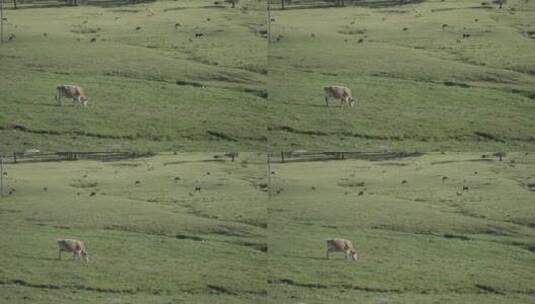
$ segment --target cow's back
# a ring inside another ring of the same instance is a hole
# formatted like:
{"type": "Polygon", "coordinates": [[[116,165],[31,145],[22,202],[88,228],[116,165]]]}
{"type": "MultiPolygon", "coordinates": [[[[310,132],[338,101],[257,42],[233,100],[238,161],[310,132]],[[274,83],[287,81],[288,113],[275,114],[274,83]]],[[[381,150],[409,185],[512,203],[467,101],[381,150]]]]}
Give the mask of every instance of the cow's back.
{"type": "Polygon", "coordinates": [[[346,248],[346,240],[340,239],[331,239],[326,241],[328,246],[337,250],[345,250],[346,248]]]}
{"type": "Polygon", "coordinates": [[[59,248],[66,251],[71,251],[69,252],[84,250],[84,247],[83,242],[76,240],[66,239],[62,239],[64,240],[57,240],[59,248]]]}

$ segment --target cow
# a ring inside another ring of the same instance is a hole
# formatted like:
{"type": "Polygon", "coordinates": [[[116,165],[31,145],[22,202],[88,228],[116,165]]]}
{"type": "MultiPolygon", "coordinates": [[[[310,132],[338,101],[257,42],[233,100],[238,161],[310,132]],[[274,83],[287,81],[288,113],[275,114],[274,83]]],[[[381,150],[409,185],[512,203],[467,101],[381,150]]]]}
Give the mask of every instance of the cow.
{"type": "Polygon", "coordinates": [[[351,241],[344,239],[330,239],[326,241],[327,248],[326,253],[326,258],[329,259],[329,256],[330,252],[344,252],[346,256],[346,259],[351,259],[355,262],[358,258],[357,253],[351,241]]]}
{"type": "Polygon", "coordinates": [[[77,85],[58,85],[56,88],[57,93],[56,98],[56,100],[61,107],[62,103],[62,102],[61,98],[63,97],[72,98],[74,104],[76,101],[84,106],[86,106],[89,100],[89,99],[85,94],[83,88],[77,85]]]}
{"type": "Polygon", "coordinates": [[[79,240],[71,239],[58,239],[57,241],[59,254],[58,259],[61,260],[61,255],[62,251],[71,252],[73,253],[73,260],[77,258],[80,260],[82,258],[87,262],[89,261],[88,254],[85,248],[84,242],[79,240]]]}
{"type": "Polygon", "coordinates": [[[351,90],[345,86],[334,85],[325,87],[324,86],[325,100],[327,107],[329,107],[329,99],[331,98],[340,100],[342,107],[345,103],[346,104],[352,107],[354,106],[356,101],[353,99],[351,90]]]}

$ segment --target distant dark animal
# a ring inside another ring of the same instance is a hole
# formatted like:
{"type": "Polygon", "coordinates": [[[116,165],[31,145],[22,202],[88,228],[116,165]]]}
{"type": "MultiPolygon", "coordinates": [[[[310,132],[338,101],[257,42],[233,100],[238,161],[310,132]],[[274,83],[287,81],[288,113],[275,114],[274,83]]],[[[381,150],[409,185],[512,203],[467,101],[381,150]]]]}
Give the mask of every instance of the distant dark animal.
{"type": "Polygon", "coordinates": [[[443,176],[442,179],[442,183],[443,183],[449,178],[447,176],[443,176]]]}
{"type": "Polygon", "coordinates": [[[408,31],[408,29],[409,28],[405,27],[404,26],[403,31],[408,31]]]}
{"type": "Polygon", "coordinates": [[[463,38],[470,38],[471,36],[471,34],[463,33],[463,38]]]}
{"type": "Polygon", "coordinates": [[[315,38],[316,36],[313,32],[311,35],[312,38],[315,38]]]}
{"type": "Polygon", "coordinates": [[[473,20],[476,22],[480,21],[476,18],[476,19],[473,20]]]}
{"type": "Polygon", "coordinates": [[[478,173],[479,172],[475,171],[474,174],[477,175],[478,173]]]}
{"type": "Polygon", "coordinates": [[[275,173],[275,171],[271,171],[271,174],[274,175],[275,173]]]}
{"type": "Polygon", "coordinates": [[[73,253],[73,259],[76,259],[76,256],[80,261],[80,259],[84,259],[87,263],[89,261],[88,254],[86,250],[84,242],[79,240],[69,239],[59,239],[58,241],[57,239],[58,251],[58,259],[62,260],[61,259],[61,253],[64,251],[73,253]]]}
{"type": "Polygon", "coordinates": [[[448,24],[443,24],[442,26],[442,30],[445,30],[448,26],[448,24]]]}
{"type": "Polygon", "coordinates": [[[210,21],[211,21],[211,18],[208,18],[205,20],[210,21]]]}
{"type": "Polygon", "coordinates": [[[463,186],[462,189],[464,191],[468,191],[469,189],[469,187],[467,186],[463,186]]]}
{"type": "Polygon", "coordinates": [[[358,41],[358,43],[360,43],[364,42],[364,39],[362,38],[361,37],[358,41]]]}
{"type": "Polygon", "coordinates": [[[408,182],[406,180],[401,180],[403,181],[400,183],[405,184],[408,182]]]}
{"type": "Polygon", "coordinates": [[[96,194],[96,192],[92,192],[91,191],[90,196],[95,196],[96,194]]]}
{"type": "Polygon", "coordinates": [[[13,188],[10,188],[8,194],[11,195],[17,191],[13,188]]]}
{"type": "Polygon", "coordinates": [[[271,18],[270,20],[271,22],[275,22],[275,18],[271,18]]]}
{"type": "Polygon", "coordinates": [[[137,180],[135,182],[136,186],[138,184],[140,184],[140,182],[141,181],[137,180]]]}
{"type": "Polygon", "coordinates": [[[311,187],[312,190],[316,190],[316,187],[314,186],[311,187]]]}
{"type": "Polygon", "coordinates": [[[177,28],[181,26],[181,24],[179,23],[175,23],[174,27],[177,28]]]}
{"type": "Polygon", "coordinates": [[[92,38],[91,37],[90,42],[96,42],[96,38],[92,38]]]}
{"type": "Polygon", "coordinates": [[[139,30],[142,28],[139,26],[138,26],[134,29],[139,30]]]}
{"type": "Polygon", "coordinates": [[[211,173],[210,172],[206,172],[206,175],[211,175],[211,173]]]}
{"type": "Polygon", "coordinates": [[[204,35],[204,33],[195,33],[195,37],[198,38],[205,36],[204,35]]]}
{"type": "Polygon", "coordinates": [[[8,37],[8,41],[14,41],[16,39],[16,35],[14,33],[10,33],[8,37]]]}
{"type": "Polygon", "coordinates": [[[326,250],[326,258],[329,259],[329,254],[332,252],[344,252],[346,256],[346,259],[353,259],[351,260],[356,261],[358,260],[358,256],[356,251],[351,241],[344,239],[328,239],[330,240],[326,240],[327,249],[326,250]]]}
{"type": "Polygon", "coordinates": [[[362,196],[364,193],[364,191],[360,191],[358,194],[358,196],[362,196]]]}
{"type": "Polygon", "coordinates": [[[42,36],[47,37],[48,34],[46,32],[42,34],[44,35],[42,36]]]}
{"type": "Polygon", "coordinates": [[[195,185],[195,190],[196,192],[200,192],[201,190],[201,188],[198,184],[196,187],[195,185]]]}
{"type": "Polygon", "coordinates": [[[46,187],[44,187],[43,190],[46,191],[49,189],[46,187]]]}
{"type": "Polygon", "coordinates": [[[176,182],[180,180],[180,177],[176,177],[174,178],[175,182],[176,182]]]}

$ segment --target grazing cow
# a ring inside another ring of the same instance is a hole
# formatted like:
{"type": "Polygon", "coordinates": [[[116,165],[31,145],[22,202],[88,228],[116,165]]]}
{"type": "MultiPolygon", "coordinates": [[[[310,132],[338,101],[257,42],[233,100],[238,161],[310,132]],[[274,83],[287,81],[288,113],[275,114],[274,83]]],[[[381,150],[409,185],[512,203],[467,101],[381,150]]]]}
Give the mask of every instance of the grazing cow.
{"type": "Polygon", "coordinates": [[[71,252],[73,253],[73,259],[76,259],[76,257],[80,260],[82,257],[87,263],[89,259],[87,251],[86,250],[83,241],[72,239],[59,239],[57,241],[59,253],[59,255],[58,259],[62,260],[61,259],[61,255],[62,251],[71,252]]]}
{"type": "Polygon", "coordinates": [[[83,106],[86,106],[89,99],[84,93],[84,91],[80,86],[74,85],[60,85],[56,87],[57,93],[56,99],[61,107],[62,103],[61,98],[63,97],[72,98],[73,102],[77,102],[83,104],[83,106]]]}
{"type": "Polygon", "coordinates": [[[358,258],[357,253],[351,241],[344,239],[328,239],[330,240],[326,240],[327,247],[326,254],[326,258],[329,259],[329,256],[330,252],[344,252],[346,256],[346,259],[351,259],[355,262],[358,258]]]}
{"type": "Polygon", "coordinates": [[[330,98],[337,99],[341,101],[341,105],[347,104],[352,107],[354,106],[356,101],[353,99],[351,90],[348,88],[343,86],[333,85],[334,86],[330,86],[324,87],[325,99],[325,101],[328,108],[329,106],[329,100],[330,98]]]}

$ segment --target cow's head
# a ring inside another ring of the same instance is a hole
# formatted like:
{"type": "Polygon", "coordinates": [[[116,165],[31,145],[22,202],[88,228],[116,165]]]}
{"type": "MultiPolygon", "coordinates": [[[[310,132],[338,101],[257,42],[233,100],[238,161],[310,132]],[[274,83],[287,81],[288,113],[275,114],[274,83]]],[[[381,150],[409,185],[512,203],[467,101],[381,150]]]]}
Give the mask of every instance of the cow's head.
{"type": "Polygon", "coordinates": [[[350,252],[351,258],[355,261],[359,260],[358,259],[358,256],[356,251],[355,250],[351,250],[350,252]]]}
{"type": "Polygon", "coordinates": [[[84,250],[81,252],[83,259],[87,262],[89,262],[89,257],[88,253],[84,250]]]}
{"type": "Polygon", "coordinates": [[[357,101],[351,97],[349,99],[349,103],[351,107],[354,107],[357,101]]]}

